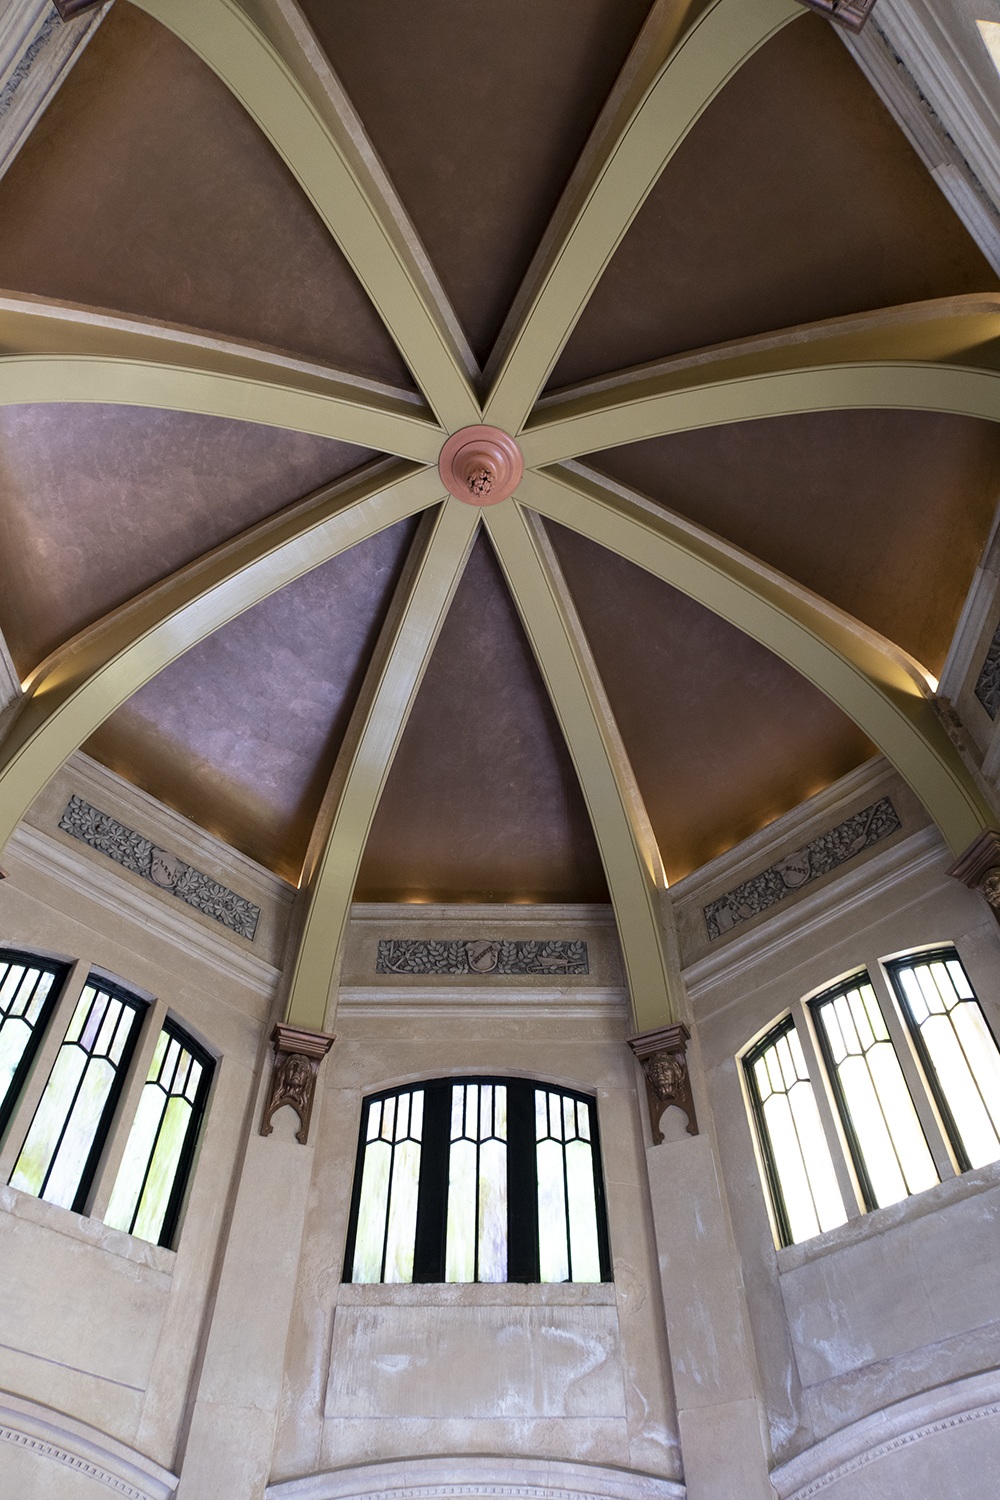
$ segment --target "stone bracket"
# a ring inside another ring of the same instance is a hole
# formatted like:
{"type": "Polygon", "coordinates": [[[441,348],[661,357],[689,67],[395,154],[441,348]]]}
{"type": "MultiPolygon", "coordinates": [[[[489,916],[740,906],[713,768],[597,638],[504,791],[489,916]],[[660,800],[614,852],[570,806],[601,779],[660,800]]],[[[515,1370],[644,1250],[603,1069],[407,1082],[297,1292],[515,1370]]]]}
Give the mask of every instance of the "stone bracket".
{"type": "Polygon", "coordinates": [[[969,846],[949,869],[947,873],[982,895],[993,912],[995,918],[1000,922],[1000,832],[987,828],[969,846]]]}
{"type": "Polygon", "coordinates": [[[666,1108],[676,1104],[688,1118],[687,1134],[698,1135],[698,1129],[686,1055],[686,1046],[690,1033],[685,1025],[677,1023],[640,1034],[627,1039],[630,1048],[642,1066],[645,1079],[653,1142],[658,1145],[665,1139],[658,1125],[666,1108]]]}
{"type": "Polygon", "coordinates": [[[845,28],[854,32],[860,32],[874,9],[877,0],[800,0],[803,4],[845,28]]]}
{"type": "Polygon", "coordinates": [[[61,19],[65,21],[85,12],[94,9],[103,4],[105,0],[54,0],[55,7],[61,19]]]}
{"type": "Polygon", "coordinates": [[[300,1028],[279,1022],[275,1026],[271,1036],[275,1051],[270,1087],[262,1116],[260,1135],[271,1135],[273,1115],[287,1104],[297,1112],[300,1123],[296,1138],[302,1145],[307,1143],[316,1083],[320,1064],[335,1041],[334,1035],[300,1028]]]}

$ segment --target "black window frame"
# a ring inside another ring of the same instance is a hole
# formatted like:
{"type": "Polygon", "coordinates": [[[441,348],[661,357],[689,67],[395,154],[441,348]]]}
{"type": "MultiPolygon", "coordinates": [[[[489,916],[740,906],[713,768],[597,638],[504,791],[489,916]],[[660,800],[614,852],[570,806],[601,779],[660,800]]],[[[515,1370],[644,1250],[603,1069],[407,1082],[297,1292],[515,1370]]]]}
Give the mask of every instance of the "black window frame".
{"type": "Polygon", "coordinates": [[[936,1106],[947,1138],[961,1173],[973,1170],[946,1094],[919,1025],[912,1016],[904,989],[897,976],[899,970],[937,962],[956,961],[963,971],[987,1031],[1000,1051],[1000,1043],[957,950],[952,943],[931,949],[909,953],[884,962],[883,966],[890,982],[898,1007],[921,1068],[926,1085],[936,1106]]]}
{"type": "MultiPolygon", "coordinates": [[[[202,1068],[184,1140],[178,1160],[159,1236],[155,1243],[164,1248],[173,1249],[184,1201],[191,1177],[214,1075],[216,1058],[179,1022],[167,1014],[158,1030],[176,1041],[202,1068]]],[[[130,1227],[122,1232],[134,1236],[134,1229],[165,1116],[164,1108],[149,1154],[133,1213],[130,1227]]],[[[143,1081],[143,1089],[149,1084],[148,1078],[143,1081]]],[[[134,1114],[129,1133],[136,1122],[134,1114]]]]}
{"type": "MultiPolygon", "coordinates": [[[[72,963],[44,958],[25,950],[4,947],[0,949],[0,964],[22,964],[40,975],[53,974],[53,982],[23,1054],[13,1074],[7,1091],[0,1103],[0,1142],[5,1138],[22,1097],[24,1088],[44,1037],[52,1020],[72,967],[72,963]]],[[[5,1014],[0,1020],[0,1030],[8,1018],[5,1014]]]]}
{"type": "MultiPolygon", "coordinates": [[[[133,1064],[140,1036],[152,1009],[151,1003],[121,984],[104,976],[97,971],[89,971],[76,1004],[89,986],[117,1000],[136,1014],[136,1020],[126,1041],[94,1135],[93,1142],[82,1171],[74,1198],[68,1211],[85,1214],[104,1153],[108,1145],[123,1092],[133,1064]]],[[[38,1192],[29,1195],[46,1202],[45,1192],[86,1074],[86,1068],[78,1082],[71,1102],[64,1116],[61,1128],[38,1192]]],[[[12,1181],[42,1101],[40,1097],[11,1170],[12,1181]]],[[[67,1044],[65,1034],[59,1048],[67,1044]]],[[[53,1069],[59,1056],[58,1051],[53,1062],[53,1069]]]]}
{"type": "MultiPolygon", "coordinates": [[[[908,1079],[900,1061],[896,1043],[885,1017],[883,1003],[873,983],[869,970],[863,966],[811,998],[807,1004],[825,1073],[833,1096],[862,1198],[865,1212],[874,1212],[880,1208],[867,1167],[862,1147],[842,1083],[825,1025],[820,1014],[823,1008],[853,988],[866,985],[871,989],[906,1091],[910,1097],[916,1121],[927,1149],[929,1159],[940,1181],[939,1169],[908,1079]]],[[[911,1189],[890,1129],[889,1134],[908,1198],[925,1189],[911,1189]]],[[[888,1128],[888,1119],[883,1102],[876,1086],[876,1095],[888,1128]]]]}
{"type": "MultiPolygon", "coordinates": [[[[778,1022],[743,1055],[741,1060],[762,1159],[776,1227],[782,1248],[795,1243],[772,1143],[754,1070],[755,1064],[784,1036],[796,1030],[793,1014],[789,1013],[784,1019],[778,1022]]],[[[810,1087],[815,1087],[810,1077],[810,1087]]]]}
{"type": "Polygon", "coordinates": [[[484,1074],[465,1074],[423,1080],[365,1095],[362,1105],[342,1281],[352,1283],[369,1115],[373,1104],[422,1091],[424,1098],[412,1284],[446,1284],[445,1271],[452,1089],[461,1085],[493,1085],[507,1088],[507,1284],[541,1284],[537,1215],[537,1161],[535,1147],[535,1090],[542,1089],[587,1105],[589,1114],[601,1283],[613,1282],[608,1222],[596,1097],[542,1079],[484,1074]]]}

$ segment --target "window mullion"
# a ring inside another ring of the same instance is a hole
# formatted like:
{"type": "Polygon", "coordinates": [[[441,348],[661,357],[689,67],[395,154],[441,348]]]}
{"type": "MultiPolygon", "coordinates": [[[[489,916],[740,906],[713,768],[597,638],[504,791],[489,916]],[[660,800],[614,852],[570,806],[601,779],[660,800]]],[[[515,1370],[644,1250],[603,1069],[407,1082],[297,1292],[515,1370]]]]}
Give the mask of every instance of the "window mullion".
{"type": "Polygon", "coordinates": [[[921,1067],[917,1060],[909,1031],[899,1012],[899,1006],[881,963],[874,960],[867,969],[891,1040],[935,1166],[942,1181],[959,1174],[959,1168],[938,1110],[921,1067]]]}
{"type": "Polygon", "coordinates": [[[87,1211],[90,1216],[104,1220],[114,1187],[128,1143],[132,1125],[145,1085],[160,1032],[167,1015],[167,1004],[163,1001],[153,1001],[141,1015],[137,1023],[141,1028],[124,1087],[117,1103],[92,1186],[87,1211]]]}
{"type": "Polygon", "coordinates": [[[10,1179],[63,1040],[90,973],[89,963],[79,959],[70,969],[35,1057],[19,1102],[15,1110],[7,1136],[0,1151],[0,1182],[7,1183],[10,1179]]]}
{"type": "Polygon", "coordinates": [[[866,1211],[862,1188],[854,1167],[853,1158],[843,1127],[839,1112],[831,1095],[832,1084],[826,1063],[816,1039],[812,1018],[804,1001],[796,1000],[790,1008],[810,1079],[814,1082],[813,1095],[848,1220],[859,1219],[866,1211]]]}
{"type": "Polygon", "coordinates": [[[452,1086],[425,1086],[422,1138],[416,1221],[413,1281],[422,1283],[443,1282],[445,1278],[445,1251],[452,1096],[452,1086]]]}
{"type": "Polygon", "coordinates": [[[529,1082],[508,1080],[508,1282],[534,1283],[539,1281],[538,1229],[537,1224],[537,1174],[535,1138],[534,1086],[529,1082]]]}

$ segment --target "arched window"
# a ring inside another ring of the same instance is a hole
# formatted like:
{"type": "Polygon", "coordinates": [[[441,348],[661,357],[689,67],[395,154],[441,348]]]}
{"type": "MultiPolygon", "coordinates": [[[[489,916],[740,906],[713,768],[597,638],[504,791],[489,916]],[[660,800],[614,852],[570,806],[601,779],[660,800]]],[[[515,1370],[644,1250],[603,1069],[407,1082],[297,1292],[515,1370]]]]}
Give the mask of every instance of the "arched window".
{"type": "Polygon", "coordinates": [[[844,1222],[847,1213],[833,1162],[841,1140],[824,1129],[813,1092],[812,1066],[825,1083],[837,1114],[864,1212],[892,1204],[940,1182],[939,1162],[953,1161],[961,1172],[1000,1160],[1000,1050],[956,950],[949,946],[887,961],[877,994],[874,976],[862,969],[816,996],[771,1029],[742,1056],[743,1070],[777,1237],[781,1244],[793,1244],[844,1222]],[[903,1068],[910,1045],[916,1058],[903,1068]]]}
{"type": "Polygon", "coordinates": [[[597,1282],[611,1279],[595,1102],[589,1096],[524,1079],[491,1077],[435,1080],[368,1097],[364,1102],[345,1264],[345,1280],[357,1282],[597,1282]]]}

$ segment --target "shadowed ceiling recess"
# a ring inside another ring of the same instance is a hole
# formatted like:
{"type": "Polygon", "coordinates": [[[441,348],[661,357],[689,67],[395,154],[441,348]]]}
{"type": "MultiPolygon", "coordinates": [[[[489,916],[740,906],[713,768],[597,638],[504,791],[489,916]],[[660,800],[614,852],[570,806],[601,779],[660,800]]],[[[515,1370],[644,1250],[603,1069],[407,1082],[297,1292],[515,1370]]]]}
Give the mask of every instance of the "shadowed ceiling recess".
{"type": "Polygon", "coordinates": [[[480,527],[488,536],[529,638],[579,778],[615,905],[638,1029],[663,1025],[677,1016],[661,857],[607,696],[542,519],[555,521],[661,578],[779,656],[849,715],[908,780],[957,852],[995,819],[985,793],[945,732],[934,706],[935,680],[897,645],[781,573],[679,514],[578,464],[580,455],[676,432],[810,412],[896,408],[1000,420],[1000,382],[992,349],[1000,333],[1000,300],[987,290],[835,318],[739,340],[539,397],[630,224],[705,110],[757,52],[803,12],[797,0],[713,0],[691,17],[685,7],[657,0],[584,148],[481,376],[458,320],[360,121],[293,0],[255,0],[253,17],[234,0],[138,0],[138,6],[177,35],[219,76],[282,157],[362,285],[415,379],[419,394],[252,344],[21,294],[0,301],[0,402],[117,402],[261,423],[391,454],[227,541],[80,632],[31,671],[0,748],[0,841],[5,841],[46,781],[108,716],[181,654],[296,579],[397,522],[423,515],[355,704],[303,866],[303,934],[288,989],[288,1018],[320,1029],[365,842],[412,705],[480,527]],[[458,476],[478,499],[463,505],[442,479],[454,433],[491,430],[500,448],[458,476]],[[517,494],[494,505],[491,492],[506,462],[517,494]]]}

